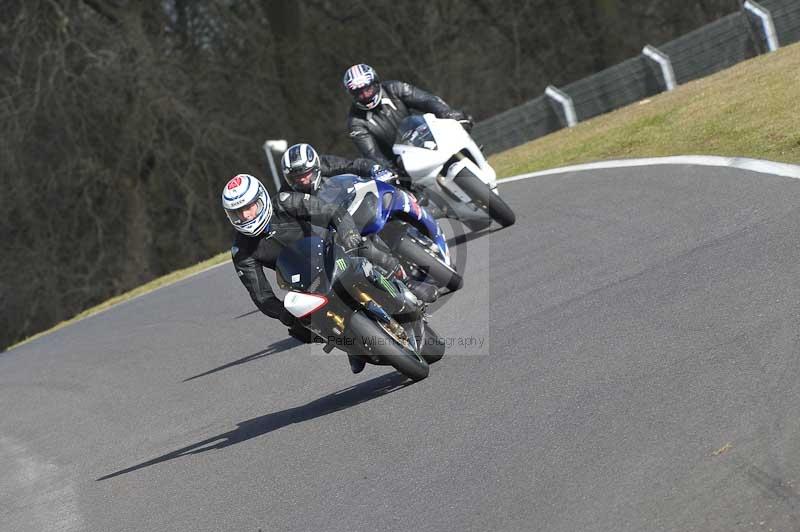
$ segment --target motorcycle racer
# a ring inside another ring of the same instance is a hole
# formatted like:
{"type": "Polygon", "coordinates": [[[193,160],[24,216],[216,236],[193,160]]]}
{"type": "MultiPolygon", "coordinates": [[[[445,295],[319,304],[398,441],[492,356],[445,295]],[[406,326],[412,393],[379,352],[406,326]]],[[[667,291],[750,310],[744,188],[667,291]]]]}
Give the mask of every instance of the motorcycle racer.
{"type": "MultiPolygon", "coordinates": [[[[322,159],[310,144],[301,143],[291,146],[284,154],[281,161],[281,165],[286,184],[281,190],[279,196],[282,203],[292,204],[298,201],[303,201],[302,197],[315,196],[322,182],[323,175],[322,166],[322,159]]],[[[438,297],[438,289],[434,285],[412,279],[408,276],[398,260],[391,253],[388,248],[379,239],[365,238],[359,250],[359,254],[390,273],[403,282],[419,298],[428,303],[434,302],[438,297]]],[[[376,168],[373,164],[369,173],[371,177],[379,178],[383,176],[394,176],[381,167],[376,168]]],[[[349,164],[340,164],[337,168],[354,167],[353,163],[349,164]]],[[[362,163],[361,169],[365,170],[366,164],[362,163]]],[[[328,171],[334,166],[329,164],[328,171]]],[[[355,161],[365,161],[361,159],[355,161]]]]}

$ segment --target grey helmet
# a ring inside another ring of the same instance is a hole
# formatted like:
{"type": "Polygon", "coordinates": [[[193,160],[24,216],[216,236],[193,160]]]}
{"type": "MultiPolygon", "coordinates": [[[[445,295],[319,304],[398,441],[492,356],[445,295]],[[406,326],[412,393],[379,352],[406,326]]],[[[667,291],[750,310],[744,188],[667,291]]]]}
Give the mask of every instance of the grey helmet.
{"type": "Polygon", "coordinates": [[[287,182],[292,189],[298,192],[314,194],[318,189],[321,183],[321,176],[320,159],[317,153],[311,145],[304,143],[300,143],[289,147],[282,157],[282,171],[287,182]]]}

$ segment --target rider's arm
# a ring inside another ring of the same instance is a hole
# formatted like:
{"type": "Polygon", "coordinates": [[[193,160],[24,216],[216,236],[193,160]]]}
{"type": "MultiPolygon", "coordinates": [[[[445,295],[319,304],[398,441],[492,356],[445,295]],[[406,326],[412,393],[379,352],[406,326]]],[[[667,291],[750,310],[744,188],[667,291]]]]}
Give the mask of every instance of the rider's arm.
{"type": "Polygon", "coordinates": [[[363,158],[359,158],[351,160],[333,155],[320,155],[321,169],[322,177],[329,177],[344,174],[354,174],[363,177],[371,177],[372,167],[378,163],[374,160],[363,158]]]}
{"type": "Polygon", "coordinates": [[[264,273],[262,265],[252,254],[253,249],[243,239],[238,239],[232,250],[232,259],[237,275],[249,293],[251,298],[260,311],[272,318],[280,318],[283,307],[282,301],[276,297],[264,273]]]}
{"type": "Polygon", "coordinates": [[[326,203],[311,195],[294,192],[280,192],[279,197],[280,207],[291,217],[302,220],[319,227],[334,227],[340,240],[344,243],[346,249],[356,244],[356,239],[360,239],[360,235],[351,216],[347,210],[341,208],[337,205],[326,203]]]}
{"type": "Polygon", "coordinates": [[[420,111],[433,113],[438,117],[446,117],[453,111],[443,99],[406,82],[398,81],[390,81],[385,83],[389,89],[409,107],[420,111]]]}
{"type": "Polygon", "coordinates": [[[392,167],[392,162],[385,158],[372,135],[363,124],[359,123],[358,119],[351,118],[348,123],[349,136],[363,157],[373,160],[385,167],[392,167]]]}

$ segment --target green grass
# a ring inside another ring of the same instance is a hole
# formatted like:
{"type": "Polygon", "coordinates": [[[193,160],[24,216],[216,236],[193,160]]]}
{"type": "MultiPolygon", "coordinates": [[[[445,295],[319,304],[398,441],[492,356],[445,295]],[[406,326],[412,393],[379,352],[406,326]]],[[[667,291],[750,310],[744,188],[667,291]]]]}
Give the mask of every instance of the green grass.
{"type": "Polygon", "coordinates": [[[712,155],[746,157],[800,164],[800,43],[780,49],[774,53],[757,57],[714,75],[679,86],[675,91],[661,94],[541,138],[491,157],[490,161],[500,177],[576,164],[615,159],[680,155],[712,155]]]}
{"type": "MultiPolygon", "coordinates": [[[[678,155],[715,155],[748,157],[800,164],[800,43],[760,56],[712,76],[682,85],[672,92],[659,95],[608,114],[603,115],[491,157],[490,161],[500,177],[575,164],[613,159],[678,155]]],[[[177,281],[211,266],[229,260],[229,253],[222,253],[197,265],[173,272],[85,311],[76,316],[13,346],[20,345],[119,303],[177,281]]]]}

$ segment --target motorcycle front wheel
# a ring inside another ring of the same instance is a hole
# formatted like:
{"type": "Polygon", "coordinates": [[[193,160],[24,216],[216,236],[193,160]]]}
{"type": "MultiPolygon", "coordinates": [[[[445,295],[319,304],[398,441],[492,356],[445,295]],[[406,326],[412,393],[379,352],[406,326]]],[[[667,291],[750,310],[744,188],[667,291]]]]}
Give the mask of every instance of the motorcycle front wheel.
{"type": "Polygon", "coordinates": [[[516,220],[515,213],[501,197],[493,192],[486,183],[481,180],[466,168],[463,168],[454,179],[455,184],[462,189],[473,201],[478,206],[487,212],[491,218],[504,227],[512,226],[516,220]]]}
{"type": "Polygon", "coordinates": [[[361,312],[354,312],[350,318],[348,326],[348,332],[354,339],[362,354],[368,354],[379,357],[385,361],[399,372],[414,381],[418,381],[427,377],[429,373],[429,365],[427,361],[407,345],[403,345],[393,334],[361,312]]]}

